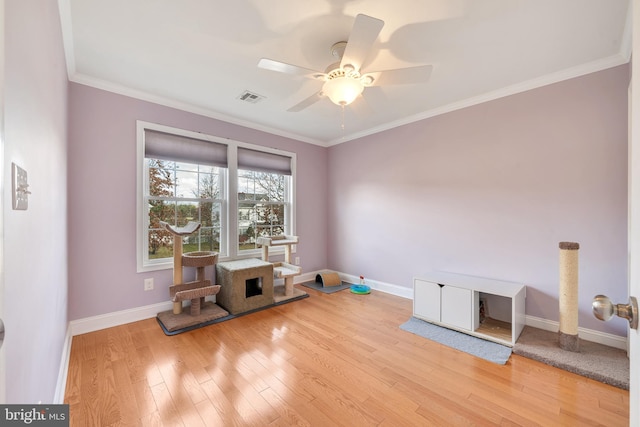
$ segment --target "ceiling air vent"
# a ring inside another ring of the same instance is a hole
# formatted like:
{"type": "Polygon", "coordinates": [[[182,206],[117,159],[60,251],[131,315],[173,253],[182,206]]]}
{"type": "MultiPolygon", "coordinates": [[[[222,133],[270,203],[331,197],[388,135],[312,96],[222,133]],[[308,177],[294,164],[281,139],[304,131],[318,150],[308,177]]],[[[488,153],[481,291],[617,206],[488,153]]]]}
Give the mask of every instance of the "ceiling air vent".
{"type": "Polygon", "coordinates": [[[254,104],[259,102],[266,98],[265,97],[256,93],[246,90],[238,96],[237,99],[254,104]]]}

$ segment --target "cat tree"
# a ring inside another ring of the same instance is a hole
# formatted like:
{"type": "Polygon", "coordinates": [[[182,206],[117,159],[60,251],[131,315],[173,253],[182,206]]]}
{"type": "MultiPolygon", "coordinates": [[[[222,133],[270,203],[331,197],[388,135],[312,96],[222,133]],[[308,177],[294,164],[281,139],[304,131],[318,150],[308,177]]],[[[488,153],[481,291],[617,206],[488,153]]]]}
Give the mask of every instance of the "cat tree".
{"type": "Polygon", "coordinates": [[[192,234],[200,228],[201,224],[196,222],[191,221],[184,227],[176,227],[161,221],[161,225],[168,231],[174,235],[174,243],[173,247],[174,253],[173,285],[169,287],[171,297],[173,302],[173,312],[175,315],[182,313],[182,301],[187,300],[191,300],[191,315],[199,315],[206,296],[214,295],[218,293],[220,289],[220,285],[212,285],[210,280],[205,280],[204,275],[205,267],[215,265],[219,254],[215,252],[191,252],[183,254],[183,237],[192,234]],[[192,282],[183,283],[183,267],[196,267],[196,280],[192,282]]]}

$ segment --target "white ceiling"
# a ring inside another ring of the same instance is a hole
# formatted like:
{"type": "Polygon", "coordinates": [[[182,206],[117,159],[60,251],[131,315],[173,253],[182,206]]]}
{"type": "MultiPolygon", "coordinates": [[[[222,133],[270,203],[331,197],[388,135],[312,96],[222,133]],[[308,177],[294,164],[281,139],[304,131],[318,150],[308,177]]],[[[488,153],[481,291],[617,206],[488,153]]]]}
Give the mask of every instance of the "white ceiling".
{"type": "Polygon", "coordinates": [[[128,95],[319,145],[331,145],[459,108],[629,62],[630,51],[629,0],[197,0],[59,0],[69,80],[114,92],[128,95]],[[347,41],[356,15],[361,13],[381,19],[386,22],[363,69],[374,71],[430,64],[434,67],[428,83],[366,88],[362,97],[344,111],[325,98],[301,112],[286,112],[288,108],[320,90],[323,82],[257,68],[258,61],[264,57],[320,71],[334,61],[329,48],[337,41],[347,41]],[[237,98],[246,90],[267,97],[254,105],[237,98]]]}

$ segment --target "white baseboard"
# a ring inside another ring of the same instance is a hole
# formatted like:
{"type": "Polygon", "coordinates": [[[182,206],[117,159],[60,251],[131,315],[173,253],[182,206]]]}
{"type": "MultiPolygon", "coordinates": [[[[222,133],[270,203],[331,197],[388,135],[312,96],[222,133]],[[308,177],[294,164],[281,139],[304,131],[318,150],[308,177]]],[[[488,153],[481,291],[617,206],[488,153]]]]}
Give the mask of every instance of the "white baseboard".
{"type": "MultiPolygon", "coordinates": [[[[62,403],[64,398],[68,369],[72,337],[78,335],[124,324],[156,317],[157,313],[164,311],[171,310],[173,305],[171,301],[165,302],[76,320],[70,322],[65,340],[54,403],[62,403]]],[[[579,328],[579,337],[582,339],[625,350],[627,349],[627,338],[583,328],[579,328]]],[[[366,284],[375,290],[413,300],[413,292],[411,288],[373,280],[366,279],[366,284]]],[[[532,316],[525,316],[526,325],[554,332],[559,331],[559,323],[532,316]]],[[[300,283],[314,281],[317,274],[325,270],[319,270],[315,272],[304,273],[296,277],[294,283],[300,283]]],[[[359,283],[359,276],[355,276],[338,272],[340,278],[344,281],[352,283],[359,283]]]]}
{"type": "MultiPolygon", "coordinates": [[[[578,334],[579,338],[585,340],[624,350],[627,350],[627,339],[628,338],[602,332],[579,327],[578,330],[578,334]]],[[[527,315],[525,317],[525,324],[536,328],[548,331],[555,332],[559,332],[559,322],[544,319],[527,315]]]]}
{"type": "MultiPolygon", "coordinates": [[[[413,289],[384,282],[377,281],[365,278],[365,284],[372,289],[387,293],[393,295],[409,299],[413,299],[413,289]]],[[[347,282],[358,284],[360,280],[359,276],[355,276],[343,273],[339,273],[341,279],[347,282]]]]}
{"type": "MultiPolygon", "coordinates": [[[[71,321],[69,325],[71,336],[74,336],[124,324],[156,317],[158,313],[172,309],[174,304],[170,301],[124,310],[71,321]]],[[[320,271],[305,273],[295,278],[294,283],[300,283],[315,280],[315,275],[320,271]]]]}
{"type": "Polygon", "coordinates": [[[157,313],[173,309],[173,304],[170,300],[166,302],[110,313],[72,321],[70,323],[71,336],[74,336],[124,324],[156,317],[157,313]]]}
{"type": "MultiPolygon", "coordinates": [[[[388,283],[367,279],[364,281],[371,289],[376,290],[393,295],[409,299],[413,299],[413,289],[388,283]]],[[[305,273],[296,277],[294,281],[296,284],[310,281],[314,281],[317,274],[322,272],[331,271],[329,270],[319,270],[311,273],[305,273]]],[[[358,284],[360,283],[359,276],[355,276],[341,272],[337,272],[341,280],[349,283],[358,284]]]]}
{"type": "Polygon", "coordinates": [[[66,384],[68,373],[68,369],[70,357],[72,337],[70,328],[68,326],[63,346],[58,377],[53,402],[55,404],[64,404],[64,397],[66,389],[66,384]]]}
{"type": "MultiPolygon", "coordinates": [[[[74,336],[124,324],[155,317],[159,312],[171,310],[173,306],[171,301],[139,307],[71,321],[69,325],[71,336],[74,336]]],[[[382,282],[367,280],[366,282],[372,289],[407,298],[412,298],[412,290],[408,288],[382,282]]],[[[325,270],[319,270],[317,271],[304,273],[294,278],[294,283],[298,284],[310,281],[314,281],[317,274],[325,270]]],[[[341,279],[347,282],[354,283],[359,283],[359,277],[342,273],[338,273],[341,279]]]]}
{"type": "MultiPolygon", "coordinates": [[[[72,321],[69,323],[68,342],[65,342],[64,351],[69,353],[71,337],[82,334],[154,317],[160,312],[172,309],[172,301],[165,302],[91,317],[72,321]]],[[[584,328],[578,328],[580,339],[594,342],[621,349],[627,349],[627,338],[584,328]]],[[[409,299],[413,299],[413,289],[375,280],[366,279],[366,284],[374,290],[409,299]]],[[[559,328],[558,322],[527,315],[525,319],[526,325],[553,332],[557,332],[559,328]]],[[[315,275],[325,270],[305,273],[295,278],[295,283],[301,283],[315,280],[315,275]]],[[[351,283],[359,283],[359,276],[355,276],[338,272],[341,279],[351,283]]]]}
{"type": "Polygon", "coordinates": [[[303,273],[301,275],[297,276],[294,277],[294,283],[297,284],[313,281],[315,281],[315,279],[316,275],[322,271],[327,271],[325,270],[321,270],[313,272],[303,273]]]}
{"type": "MultiPolygon", "coordinates": [[[[129,309],[90,317],[76,320],[70,322],[69,327],[72,336],[78,335],[142,320],[156,317],[157,313],[173,309],[173,304],[170,300],[165,302],[129,309]]],[[[305,273],[295,277],[294,282],[299,283],[310,281],[314,281],[316,274],[324,270],[319,270],[321,271],[305,273]]],[[[283,281],[283,279],[278,280],[283,281]]]]}

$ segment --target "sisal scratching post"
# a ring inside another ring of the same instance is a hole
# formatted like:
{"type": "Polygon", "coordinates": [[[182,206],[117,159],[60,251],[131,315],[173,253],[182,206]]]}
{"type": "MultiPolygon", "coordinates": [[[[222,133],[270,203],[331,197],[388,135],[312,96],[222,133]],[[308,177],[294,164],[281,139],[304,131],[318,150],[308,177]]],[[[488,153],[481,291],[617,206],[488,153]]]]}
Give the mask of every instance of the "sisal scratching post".
{"type": "Polygon", "coordinates": [[[574,352],[579,352],[578,321],[578,256],[579,244],[574,242],[559,242],[560,251],[559,260],[559,320],[559,345],[561,349],[574,352]]]}
{"type": "MultiPolygon", "coordinates": [[[[174,286],[182,283],[182,253],[183,255],[182,236],[175,233],[174,238],[174,244],[173,248],[174,256],[173,279],[174,286]]],[[[182,311],[182,301],[174,301],[173,304],[173,314],[180,314],[182,311]]]]}

